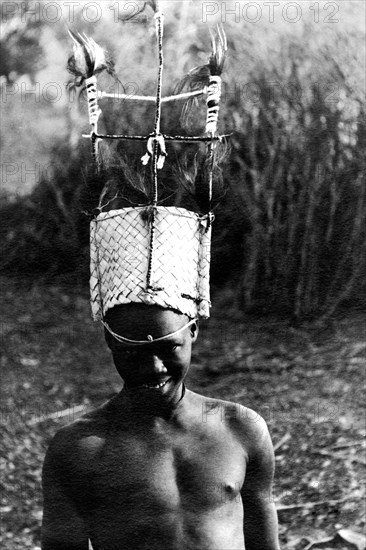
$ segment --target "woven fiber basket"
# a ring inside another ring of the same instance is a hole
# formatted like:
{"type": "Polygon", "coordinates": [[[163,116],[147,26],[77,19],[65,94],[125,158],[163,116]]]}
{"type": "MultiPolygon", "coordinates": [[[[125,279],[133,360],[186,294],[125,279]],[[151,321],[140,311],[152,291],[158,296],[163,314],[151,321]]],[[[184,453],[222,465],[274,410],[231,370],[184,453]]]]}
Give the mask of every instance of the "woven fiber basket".
{"type": "Polygon", "coordinates": [[[205,318],[209,317],[210,300],[209,291],[210,248],[211,228],[207,229],[208,219],[182,208],[157,206],[151,207],[125,208],[102,213],[91,222],[90,233],[91,257],[91,272],[90,283],[92,312],[94,320],[101,320],[109,309],[116,305],[134,302],[155,305],[177,310],[193,318],[199,316],[205,318]]]}

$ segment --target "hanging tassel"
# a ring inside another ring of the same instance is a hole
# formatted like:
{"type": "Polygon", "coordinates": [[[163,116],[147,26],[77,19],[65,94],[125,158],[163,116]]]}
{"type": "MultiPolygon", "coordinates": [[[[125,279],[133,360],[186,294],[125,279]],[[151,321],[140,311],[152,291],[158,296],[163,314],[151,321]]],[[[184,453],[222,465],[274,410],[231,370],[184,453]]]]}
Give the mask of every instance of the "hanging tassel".
{"type": "Polygon", "coordinates": [[[149,161],[153,154],[153,138],[150,137],[147,142],[147,151],[143,157],[141,157],[142,164],[145,166],[149,163],[149,161]]]}
{"type": "Polygon", "coordinates": [[[128,207],[144,206],[148,204],[150,193],[149,187],[143,173],[136,168],[126,156],[117,155],[112,157],[109,162],[104,165],[101,174],[97,172],[98,180],[104,182],[99,189],[99,202],[97,212],[128,207]]]}
{"type": "Polygon", "coordinates": [[[197,166],[196,176],[194,181],[195,197],[199,209],[202,214],[207,214],[217,207],[226,192],[222,171],[220,165],[227,156],[228,152],[227,145],[219,144],[212,150],[212,156],[205,156],[201,158],[197,166]]]}
{"type": "Polygon", "coordinates": [[[227,158],[229,154],[229,148],[226,143],[219,142],[214,151],[213,166],[210,162],[206,155],[201,154],[192,158],[185,157],[174,171],[174,176],[187,193],[183,195],[182,204],[189,209],[194,209],[193,200],[196,205],[200,214],[207,214],[216,208],[226,193],[227,186],[225,184],[222,172],[221,165],[227,158]],[[212,188],[211,199],[209,196],[209,179],[212,171],[212,188]]]}
{"type": "Polygon", "coordinates": [[[150,137],[147,142],[147,151],[143,157],[141,157],[142,164],[146,166],[149,162],[153,155],[154,143],[155,142],[159,143],[158,144],[157,165],[157,169],[162,169],[164,165],[167,154],[166,150],[164,137],[161,135],[154,137],[150,137]]]}

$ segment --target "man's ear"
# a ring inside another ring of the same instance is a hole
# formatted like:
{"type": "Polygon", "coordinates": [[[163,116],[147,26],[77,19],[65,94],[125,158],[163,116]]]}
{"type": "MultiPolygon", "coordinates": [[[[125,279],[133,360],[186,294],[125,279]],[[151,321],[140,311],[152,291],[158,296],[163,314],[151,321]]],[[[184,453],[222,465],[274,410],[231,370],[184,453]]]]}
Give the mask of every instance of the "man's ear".
{"type": "Polygon", "coordinates": [[[197,339],[199,331],[199,326],[198,321],[197,319],[190,327],[190,332],[192,339],[192,343],[194,343],[197,339]]]}

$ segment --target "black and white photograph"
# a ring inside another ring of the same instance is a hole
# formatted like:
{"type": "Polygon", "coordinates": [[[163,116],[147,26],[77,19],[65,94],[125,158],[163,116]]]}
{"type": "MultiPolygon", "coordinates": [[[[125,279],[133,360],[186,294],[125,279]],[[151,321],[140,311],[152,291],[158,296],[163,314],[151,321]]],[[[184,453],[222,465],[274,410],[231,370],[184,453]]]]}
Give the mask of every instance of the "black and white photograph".
{"type": "Polygon", "coordinates": [[[212,0],[1,0],[0,5],[1,182],[0,193],[1,414],[0,545],[5,550],[366,550],[365,466],[366,450],[366,4],[363,0],[212,0]]]}

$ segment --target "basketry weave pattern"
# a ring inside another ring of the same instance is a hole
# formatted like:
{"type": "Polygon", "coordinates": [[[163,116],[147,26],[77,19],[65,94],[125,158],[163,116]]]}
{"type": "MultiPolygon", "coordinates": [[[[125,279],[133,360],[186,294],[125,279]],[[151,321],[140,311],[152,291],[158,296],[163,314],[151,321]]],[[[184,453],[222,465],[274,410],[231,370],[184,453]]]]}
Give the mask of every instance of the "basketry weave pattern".
{"type": "Polygon", "coordinates": [[[118,304],[124,304],[132,302],[159,305],[164,307],[178,310],[192,318],[198,315],[205,318],[209,316],[210,299],[209,291],[210,243],[210,229],[206,231],[207,220],[182,208],[166,207],[154,207],[154,220],[152,223],[151,207],[128,208],[102,213],[91,223],[90,243],[91,247],[91,271],[90,284],[92,313],[95,320],[102,319],[107,310],[118,304]],[[154,224],[152,241],[150,227],[154,224]]]}

